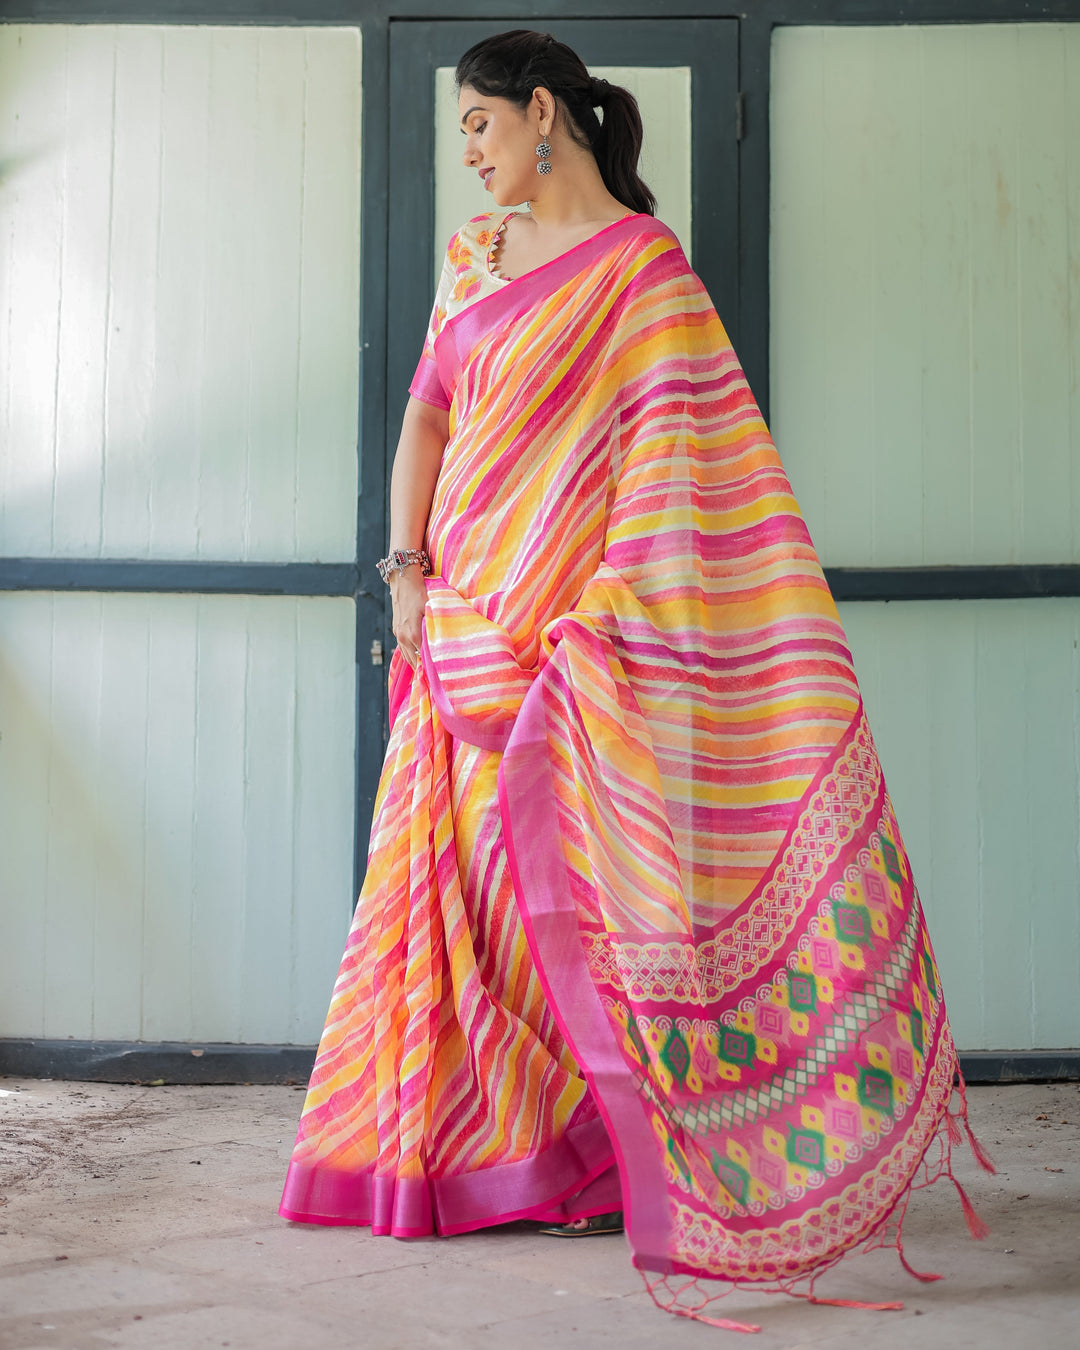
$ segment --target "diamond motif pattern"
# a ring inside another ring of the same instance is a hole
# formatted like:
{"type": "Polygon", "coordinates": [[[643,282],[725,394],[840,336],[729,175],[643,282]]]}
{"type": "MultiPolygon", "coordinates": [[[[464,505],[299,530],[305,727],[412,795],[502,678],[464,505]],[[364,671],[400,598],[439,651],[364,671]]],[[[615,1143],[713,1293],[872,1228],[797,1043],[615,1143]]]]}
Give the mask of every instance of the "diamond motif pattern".
{"type": "Polygon", "coordinates": [[[704,1271],[714,1240],[717,1272],[736,1278],[787,1278],[805,1257],[807,1270],[840,1245],[865,1237],[911,1178],[898,1170],[896,1149],[909,1147],[916,1123],[931,1120],[949,1089],[927,1060],[942,1064],[954,1054],[936,988],[933,958],[873,749],[863,724],[837,757],[836,769],[808,793],[803,813],[766,882],[724,928],[691,940],[681,934],[645,939],[616,932],[584,931],[582,939],[591,974],[624,1034],[619,1037],[643,1101],[649,1103],[673,1203],[682,1195],[690,1220],[674,1241],[678,1261],[704,1271]],[[812,1209],[815,1194],[829,1196],[827,1207],[812,1209]],[[777,1229],[761,1227],[776,1214],[777,1229]]]}

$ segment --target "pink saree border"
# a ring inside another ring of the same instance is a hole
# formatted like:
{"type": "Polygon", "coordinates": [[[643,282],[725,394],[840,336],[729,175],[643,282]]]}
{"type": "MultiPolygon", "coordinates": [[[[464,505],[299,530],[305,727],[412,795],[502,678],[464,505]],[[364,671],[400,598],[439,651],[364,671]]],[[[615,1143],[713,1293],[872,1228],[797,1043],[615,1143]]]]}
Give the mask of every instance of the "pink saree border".
{"type": "Polygon", "coordinates": [[[483,337],[494,328],[503,326],[526,309],[538,303],[578,274],[595,256],[599,256],[620,234],[647,233],[677,241],[670,229],[651,216],[637,213],[613,222],[571,249],[539,267],[506,282],[501,288],[478,299],[443,324],[434,345],[437,368],[444,390],[452,400],[462,369],[462,352],[471,352],[483,337]]]}
{"type": "Polygon", "coordinates": [[[602,1119],[596,1118],[571,1127],[555,1144],[539,1155],[485,1170],[442,1178],[394,1178],[332,1169],[323,1164],[289,1163],[279,1214],[288,1220],[330,1226],[370,1226],[373,1234],[398,1237],[447,1236],[524,1218],[564,1220],[618,1207],[618,1186],[611,1143],[602,1119]]]}
{"type": "Polygon", "coordinates": [[[670,1227],[666,1183],[648,1123],[585,962],[565,862],[557,843],[559,832],[542,703],[548,666],[524,699],[498,773],[500,811],[511,873],[526,935],[549,1006],[594,1096],[613,1144],[618,1165],[626,1224],[636,1266],[667,1273],[671,1267],[666,1238],[670,1227]]]}
{"type": "MultiPolygon", "coordinates": [[[[500,767],[498,777],[500,810],[515,893],[541,983],[557,1021],[597,1102],[614,1146],[622,1184],[627,1233],[637,1267],[663,1274],[692,1273],[668,1255],[670,1217],[667,1183],[643,1106],[591,977],[579,934],[576,909],[558,840],[559,824],[547,744],[543,706],[544,688],[559,664],[556,654],[525,697],[500,767]]],[[[861,699],[854,716],[807,786],[804,800],[815,792],[863,720],[861,699]]],[[[754,902],[773,873],[768,867],[749,897],[728,918],[732,920],[754,902]]],[[[781,858],[799,824],[802,812],[797,811],[775,855],[781,858]]]]}
{"type": "Polygon", "coordinates": [[[614,1154],[602,1119],[594,1118],[568,1130],[553,1147],[538,1156],[473,1173],[436,1179],[430,1183],[439,1232],[447,1236],[498,1223],[562,1212],[564,1203],[585,1190],[613,1168],[614,1154]]]}

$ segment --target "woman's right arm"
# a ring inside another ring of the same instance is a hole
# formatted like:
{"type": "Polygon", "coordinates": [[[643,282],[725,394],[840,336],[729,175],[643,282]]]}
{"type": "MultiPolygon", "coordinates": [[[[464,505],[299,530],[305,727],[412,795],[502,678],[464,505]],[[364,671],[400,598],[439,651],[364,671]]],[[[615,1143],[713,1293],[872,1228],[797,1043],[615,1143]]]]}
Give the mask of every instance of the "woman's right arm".
{"type": "MultiPolygon", "coordinates": [[[[392,470],[390,500],[390,549],[423,549],[427,522],[449,430],[449,412],[410,396],[404,417],[392,470]]],[[[426,601],[426,588],[419,563],[413,564],[392,574],[390,582],[393,611],[393,632],[405,660],[414,668],[418,662],[426,601]]]]}

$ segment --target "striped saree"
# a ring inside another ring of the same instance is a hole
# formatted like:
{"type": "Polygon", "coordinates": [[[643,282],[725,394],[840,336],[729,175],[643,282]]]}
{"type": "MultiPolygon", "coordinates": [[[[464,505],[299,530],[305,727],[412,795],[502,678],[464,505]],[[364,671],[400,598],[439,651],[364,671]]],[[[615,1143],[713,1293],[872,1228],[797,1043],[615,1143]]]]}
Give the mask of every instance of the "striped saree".
{"type": "Polygon", "coordinates": [[[676,1274],[789,1290],[862,1242],[899,1244],[899,1219],[911,1188],[949,1169],[949,1143],[967,1121],[935,960],[835,607],[783,470],[721,324],[671,232],[650,217],[630,216],[516,282],[498,281],[484,256],[495,221],[483,216],[454,237],[413,394],[449,410],[450,432],[426,535],[433,562],[421,668],[415,676],[396,654],[391,667],[391,734],[377,802],[367,872],[306,1100],[280,1213],[306,1222],[362,1224],[398,1236],[457,1232],[522,1217],[565,1219],[623,1207],[633,1256],[659,1298],[676,1274]]]}

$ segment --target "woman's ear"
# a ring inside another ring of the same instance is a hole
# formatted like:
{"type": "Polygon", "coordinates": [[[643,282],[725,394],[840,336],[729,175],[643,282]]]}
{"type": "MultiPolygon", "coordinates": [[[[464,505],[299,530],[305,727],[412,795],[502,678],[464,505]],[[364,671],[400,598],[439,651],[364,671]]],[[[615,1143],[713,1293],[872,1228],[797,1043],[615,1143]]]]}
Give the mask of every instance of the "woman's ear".
{"type": "Polygon", "coordinates": [[[555,122],[556,104],[554,97],[547,89],[541,86],[534,90],[532,98],[532,107],[537,117],[538,131],[543,138],[550,135],[555,122]]]}

